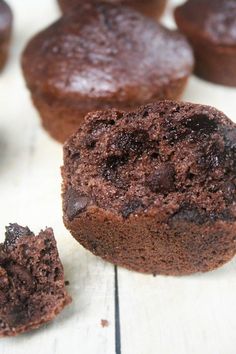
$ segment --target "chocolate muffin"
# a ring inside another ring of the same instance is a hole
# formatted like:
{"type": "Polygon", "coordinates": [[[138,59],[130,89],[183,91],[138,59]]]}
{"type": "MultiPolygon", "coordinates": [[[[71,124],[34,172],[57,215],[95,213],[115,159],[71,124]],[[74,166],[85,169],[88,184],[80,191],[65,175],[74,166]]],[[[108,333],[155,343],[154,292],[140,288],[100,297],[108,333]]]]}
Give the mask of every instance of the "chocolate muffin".
{"type": "Polygon", "coordinates": [[[156,274],[179,275],[209,271],[222,265],[236,254],[236,126],[222,113],[211,107],[187,103],[178,103],[171,101],[162,102],[146,105],[133,112],[127,113],[115,110],[89,113],[84,124],[64,145],[64,165],[62,169],[64,223],[74,237],[86,248],[98,256],[113,263],[136,271],[156,274]]]}
{"type": "Polygon", "coordinates": [[[179,97],[184,88],[193,66],[193,57],[191,49],[183,36],[177,32],[166,29],[154,21],[127,7],[101,3],[93,5],[89,4],[82,6],[80,11],[67,15],[32,39],[24,52],[22,61],[25,77],[35,105],[41,114],[43,125],[54,138],[62,142],[72,134],[79,126],[88,112],[112,108],[127,110],[135,108],[141,104],[146,103],[159,99],[179,97]]]}
{"type": "Polygon", "coordinates": [[[60,261],[52,229],[48,228],[44,231],[41,231],[37,237],[30,231],[28,227],[22,227],[16,224],[10,224],[6,229],[6,235],[5,242],[0,245],[0,337],[9,336],[15,336],[19,334],[39,327],[55,318],[71,300],[65,289],[63,268],[60,261]]]}
{"type": "Polygon", "coordinates": [[[193,46],[195,51],[196,63],[195,71],[197,75],[205,79],[219,84],[231,86],[236,86],[236,0],[190,0],[180,6],[176,9],[175,14],[176,21],[179,28],[188,38],[193,46]]]}
{"type": "MultiPolygon", "coordinates": [[[[142,13],[145,15],[158,19],[162,14],[165,8],[167,0],[145,0],[147,1],[139,0],[104,0],[104,2],[112,4],[119,4],[129,6],[142,13]]],[[[79,11],[79,7],[84,3],[84,0],[58,0],[58,2],[63,12],[67,12],[72,10],[76,7],[77,7],[79,11]]],[[[90,3],[94,3],[99,1],[98,0],[90,0],[90,3]]]]}
{"type": "Polygon", "coordinates": [[[0,70],[2,70],[6,62],[8,54],[11,34],[12,28],[12,20],[13,18],[11,10],[9,6],[2,0],[0,0],[0,70]]]}

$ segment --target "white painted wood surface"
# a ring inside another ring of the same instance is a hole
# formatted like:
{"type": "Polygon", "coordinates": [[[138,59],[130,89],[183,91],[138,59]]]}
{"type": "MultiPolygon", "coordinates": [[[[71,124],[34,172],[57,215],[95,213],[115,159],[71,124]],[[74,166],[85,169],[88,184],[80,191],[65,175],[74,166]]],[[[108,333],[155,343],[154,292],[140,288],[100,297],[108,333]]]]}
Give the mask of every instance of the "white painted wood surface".
{"type": "MultiPolygon", "coordinates": [[[[61,146],[55,142],[41,129],[38,116],[31,103],[20,70],[20,54],[28,38],[60,15],[54,0],[7,0],[14,10],[15,24],[11,56],[8,66],[0,78],[0,237],[3,241],[4,226],[11,222],[17,222],[23,225],[28,225],[36,232],[48,225],[53,227],[58,241],[58,246],[65,269],[66,277],[70,282],[68,289],[75,301],[54,322],[41,329],[14,339],[1,339],[0,344],[0,354],[25,354],[35,352],[39,354],[115,354],[114,267],[98,259],[86,251],[76,243],[63,226],[61,215],[60,185],[61,181],[59,168],[62,162],[62,153],[61,146]],[[109,320],[109,327],[103,328],[100,324],[101,319],[109,320]]],[[[235,354],[236,330],[236,260],[212,273],[179,278],[165,277],[154,277],[130,272],[123,269],[118,269],[121,345],[121,354],[235,354]]],[[[184,99],[195,102],[209,104],[219,108],[236,121],[236,90],[207,83],[192,77],[185,92],[184,99]]],[[[181,1],[170,0],[170,5],[163,22],[173,27],[173,22],[170,15],[171,7],[181,1]]]]}

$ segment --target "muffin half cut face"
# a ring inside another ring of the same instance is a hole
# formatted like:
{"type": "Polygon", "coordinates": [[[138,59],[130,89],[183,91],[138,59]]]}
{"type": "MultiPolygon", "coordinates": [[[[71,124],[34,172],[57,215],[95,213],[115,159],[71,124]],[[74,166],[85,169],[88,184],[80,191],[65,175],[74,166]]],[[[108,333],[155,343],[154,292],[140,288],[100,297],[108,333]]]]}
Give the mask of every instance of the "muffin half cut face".
{"type": "Polygon", "coordinates": [[[224,114],[211,107],[170,101],[164,101],[145,106],[133,112],[110,111],[90,113],[87,117],[85,123],[68,141],[64,146],[63,189],[63,198],[64,220],[66,226],[81,244],[95,254],[111,262],[137,271],[158,274],[188,274],[200,271],[208,271],[220,266],[234,256],[236,249],[235,241],[236,221],[236,163],[236,127],[224,114]]]}

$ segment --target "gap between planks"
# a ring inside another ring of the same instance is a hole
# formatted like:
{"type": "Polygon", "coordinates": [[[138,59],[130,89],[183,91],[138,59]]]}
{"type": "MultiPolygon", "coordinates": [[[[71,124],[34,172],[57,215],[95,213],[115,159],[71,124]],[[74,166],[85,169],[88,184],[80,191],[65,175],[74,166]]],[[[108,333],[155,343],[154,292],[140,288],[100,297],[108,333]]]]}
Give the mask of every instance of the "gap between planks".
{"type": "Polygon", "coordinates": [[[114,294],[115,312],[115,353],[117,354],[121,354],[121,339],[120,320],[120,314],[119,295],[119,289],[118,274],[118,270],[116,265],[114,268],[114,294]]]}

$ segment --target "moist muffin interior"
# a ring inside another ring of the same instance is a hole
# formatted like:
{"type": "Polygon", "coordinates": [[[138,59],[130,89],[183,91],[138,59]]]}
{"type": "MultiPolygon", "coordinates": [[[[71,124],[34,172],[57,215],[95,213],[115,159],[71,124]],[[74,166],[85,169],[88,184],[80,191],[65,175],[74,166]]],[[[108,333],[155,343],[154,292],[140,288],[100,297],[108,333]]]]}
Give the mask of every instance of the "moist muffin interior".
{"type": "Polygon", "coordinates": [[[5,242],[0,245],[0,336],[13,336],[19,334],[28,330],[36,328],[54,318],[71,300],[65,289],[63,268],[59,258],[52,229],[48,228],[44,231],[41,231],[37,237],[30,231],[28,227],[23,227],[16,224],[10,224],[6,229],[6,235],[5,242]]]}
{"type": "Polygon", "coordinates": [[[88,115],[86,122],[79,132],[70,139],[65,146],[64,189],[68,200],[66,210],[67,216],[71,219],[88,207],[94,205],[121,215],[125,218],[154,207],[163,206],[171,213],[173,218],[188,219],[200,224],[212,219],[235,219],[234,211],[229,208],[235,200],[236,194],[236,126],[220,112],[211,107],[163,101],[154,105],[147,105],[132,113],[127,113],[115,111],[99,112],[88,115]]]}

